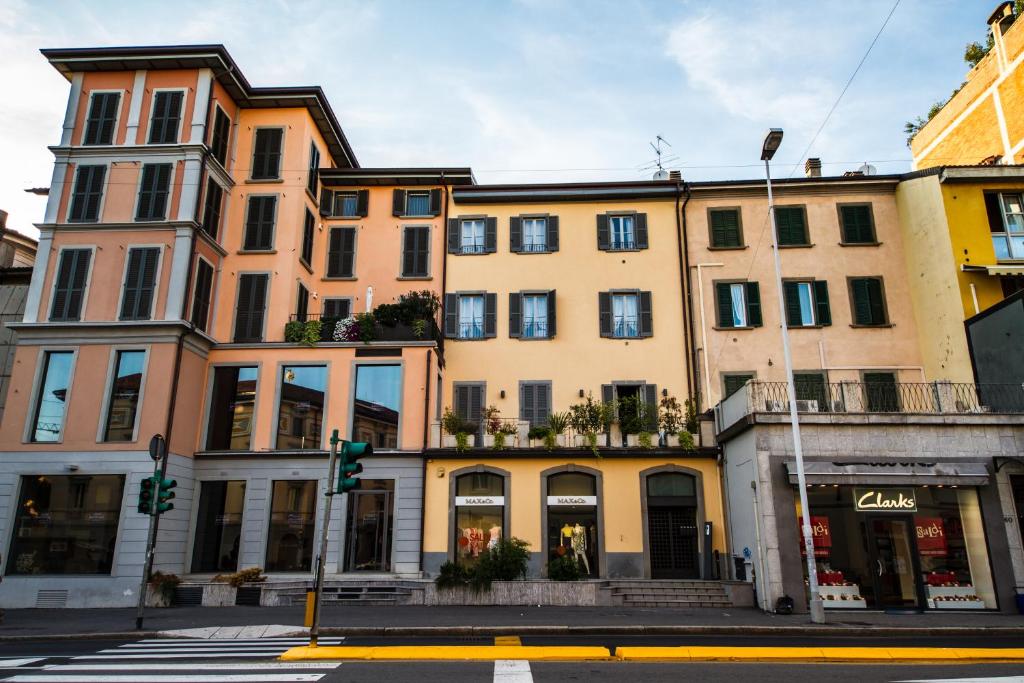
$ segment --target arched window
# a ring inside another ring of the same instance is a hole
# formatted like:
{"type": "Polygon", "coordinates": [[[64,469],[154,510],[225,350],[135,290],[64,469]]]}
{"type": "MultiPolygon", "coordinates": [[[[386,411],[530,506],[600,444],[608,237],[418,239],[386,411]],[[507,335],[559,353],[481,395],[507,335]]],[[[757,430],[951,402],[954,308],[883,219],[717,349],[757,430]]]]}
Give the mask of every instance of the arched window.
{"type": "Polygon", "coordinates": [[[598,562],[600,537],[597,509],[597,483],[595,475],[579,472],[563,472],[550,475],[547,479],[547,532],[548,562],[566,557],[577,563],[582,574],[586,576],[599,576],[598,562]]]}
{"type": "Polygon", "coordinates": [[[701,576],[699,537],[699,520],[698,483],[695,476],[683,472],[669,471],[649,474],[646,478],[646,515],[649,570],[652,579],[695,579],[701,576]]]}
{"type": "Polygon", "coordinates": [[[455,560],[460,563],[474,563],[484,549],[494,547],[503,535],[505,497],[505,478],[501,475],[489,472],[473,472],[457,476],[455,486],[455,560]]]}

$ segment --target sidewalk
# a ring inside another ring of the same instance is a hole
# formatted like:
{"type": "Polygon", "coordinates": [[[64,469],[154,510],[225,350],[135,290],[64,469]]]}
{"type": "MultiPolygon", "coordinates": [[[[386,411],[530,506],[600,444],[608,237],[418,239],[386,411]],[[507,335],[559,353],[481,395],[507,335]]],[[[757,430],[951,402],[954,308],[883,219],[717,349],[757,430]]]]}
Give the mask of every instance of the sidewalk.
{"type": "MultiPolygon", "coordinates": [[[[897,614],[848,612],[827,614],[827,625],[811,625],[807,615],[777,616],[750,609],[642,609],[615,607],[446,607],[436,606],[352,607],[326,606],[322,614],[322,632],[326,635],[449,635],[556,634],[792,634],[883,635],[887,633],[910,635],[938,634],[951,635],[987,632],[1024,635],[1024,616],[966,612],[956,613],[897,614]]],[[[9,610],[0,626],[0,640],[65,637],[133,637],[140,634],[134,630],[135,609],[31,609],[9,610]]],[[[150,637],[173,630],[230,626],[294,625],[297,632],[302,629],[304,607],[181,607],[146,610],[145,633],[150,637]]]]}

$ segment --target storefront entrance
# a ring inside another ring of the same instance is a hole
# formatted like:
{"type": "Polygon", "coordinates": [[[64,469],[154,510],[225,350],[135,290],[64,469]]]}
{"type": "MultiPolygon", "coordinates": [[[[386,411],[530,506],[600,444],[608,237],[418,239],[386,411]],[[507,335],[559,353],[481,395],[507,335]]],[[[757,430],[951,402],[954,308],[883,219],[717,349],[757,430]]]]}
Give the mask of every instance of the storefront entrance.
{"type": "Polygon", "coordinates": [[[874,602],[877,607],[888,608],[919,608],[922,602],[919,592],[919,581],[920,571],[917,565],[918,554],[915,539],[915,528],[912,517],[908,515],[867,516],[868,535],[870,539],[868,548],[869,560],[869,572],[873,578],[875,597],[874,602]]]}
{"type": "Polygon", "coordinates": [[[391,572],[391,553],[392,537],[394,484],[394,480],[362,480],[361,489],[348,493],[348,532],[346,536],[346,552],[345,571],[366,571],[391,572]]]}
{"type": "Polygon", "coordinates": [[[696,482],[693,476],[680,473],[666,472],[646,477],[648,541],[649,545],[651,578],[658,579],[700,579],[700,562],[697,511],[696,482]]]}

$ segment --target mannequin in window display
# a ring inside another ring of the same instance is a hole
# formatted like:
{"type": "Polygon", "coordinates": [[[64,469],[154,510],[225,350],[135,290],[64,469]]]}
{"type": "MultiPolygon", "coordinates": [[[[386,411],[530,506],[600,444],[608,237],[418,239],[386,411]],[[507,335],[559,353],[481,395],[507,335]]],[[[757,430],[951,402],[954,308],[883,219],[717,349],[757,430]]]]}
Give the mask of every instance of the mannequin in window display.
{"type": "Polygon", "coordinates": [[[587,549],[587,530],[578,523],[571,528],[571,545],[574,556],[577,562],[582,561],[588,575],[592,572],[591,571],[586,553],[587,549]]]}
{"type": "Polygon", "coordinates": [[[487,550],[493,550],[497,546],[499,541],[501,538],[502,530],[500,526],[496,525],[490,528],[488,533],[490,537],[487,543],[487,550]]]}

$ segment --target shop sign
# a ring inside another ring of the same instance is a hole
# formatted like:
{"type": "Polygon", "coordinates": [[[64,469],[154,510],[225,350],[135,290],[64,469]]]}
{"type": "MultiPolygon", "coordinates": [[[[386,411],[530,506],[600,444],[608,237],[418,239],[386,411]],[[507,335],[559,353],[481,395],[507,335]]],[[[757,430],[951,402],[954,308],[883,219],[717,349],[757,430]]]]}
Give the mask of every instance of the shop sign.
{"type": "Polygon", "coordinates": [[[942,518],[938,517],[914,516],[918,551],[921,556],[947,556],[947,545],[944,524],[942,518]]]}
{"type": "MultiPolygon", "coordinates": [[[[819,516],[811,515],[810,520],[812,540],[815,557],[828,557],[832,545],[829,521],[828,516],[819,516]]],[[[803,540],[803,518],[798,516],[798,526],[800,530],[801,540],[801,554],[806,556],[806,552],[803,540]]]]}
{"type": "Polygon", "coordinates": [[[854,495],[855,510],[862,512],[917,512],[916,495],[912,488],[894,488],[866,489],[854,488],[854,495]]]}
{"type": "Polygon", "coordinates": [[[455,499],[455,506],[504,506],[504,496],[457,496],[455,499]]]}
{"type": "Polygon", "coordinates": [[[547,496],[547,504],[550,506],[597,506],[597,496],[570,496],[547,496]]]}

